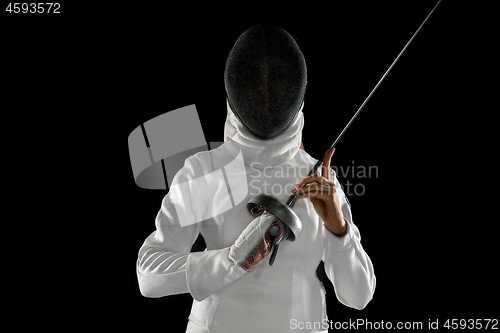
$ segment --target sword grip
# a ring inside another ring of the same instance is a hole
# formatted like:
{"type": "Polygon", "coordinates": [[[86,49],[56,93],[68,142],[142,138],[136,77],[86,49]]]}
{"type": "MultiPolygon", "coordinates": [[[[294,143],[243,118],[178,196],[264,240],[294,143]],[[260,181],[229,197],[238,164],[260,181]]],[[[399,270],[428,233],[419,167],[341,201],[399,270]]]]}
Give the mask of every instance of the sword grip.
{"type": "Polygon", "coordinates": [[[275,244],[275,246],[270,258],[269,265],[272,266],[273,266],[275,260],[278,252],[280,243],[276,243],[278,244],[275,244]]]}

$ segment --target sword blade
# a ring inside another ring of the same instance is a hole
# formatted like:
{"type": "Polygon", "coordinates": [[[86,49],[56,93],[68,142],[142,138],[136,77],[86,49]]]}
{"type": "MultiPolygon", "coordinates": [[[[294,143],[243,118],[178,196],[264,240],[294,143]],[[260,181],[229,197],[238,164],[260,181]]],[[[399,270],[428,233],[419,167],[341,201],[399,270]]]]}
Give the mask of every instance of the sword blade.
{"type": "MultiPolygon", "coordinates": [[[[439,0],[430,12],[426,17],[412,36],[389,67],[363,102],[354,115],[325,153],[323,156],[315,165],[310,171],[308,175],[311,175],[317,172],[317,170],[323,162],[331,148],[335,148],[337,144],[346,131],[350,126],[367,103],[377,89],[402,55],[434,11],[439,4],[443,0],[439,0]]],[[[286,203],[286,204],[293,208],[294,202],[295,204],[296,198],[292,194],[286,203]]]]}

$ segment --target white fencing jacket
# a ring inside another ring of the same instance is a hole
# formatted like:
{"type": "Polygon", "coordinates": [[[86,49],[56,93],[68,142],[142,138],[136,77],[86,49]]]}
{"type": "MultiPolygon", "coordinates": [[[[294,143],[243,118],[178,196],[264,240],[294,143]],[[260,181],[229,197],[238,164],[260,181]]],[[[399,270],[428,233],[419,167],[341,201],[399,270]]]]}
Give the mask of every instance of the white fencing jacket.
{"type": "MultiPolygon", "coordinates": [[[[194,180],[220,170],[230,163],[240,163],[246,172],[247,181],[228,184],[228,176],[220,177],[218,190],[241,193],[238,188],[248,191],[243,200],[232,200],[233,207],[215,216],[205,216],[203,221],[182,226],[179,221],[179,199],[173,199],[172,188],[164,198],[156,220],[156,230],[145,241],[139,252],[137,263],[137,274],[141,293],[147,297],[158,297],[189,292],[194,299],[187,329],[189,333],[280,332],[327,332],[325,325],[326,314],[325,291],[316,274],[319,263],[323,260],[326,273],[333,284],[337,299],[347,306],[362,310],[372,298],[376,281],[372,264],[360,243],[360,234],[352,219],[350,208],[333,171],[330,178],[336,181],[342,211],[347,224],[347,234],[339,238],[326,228],[308,199],[297,201],[293,209],[302,221],[303,231],[295,241],[283,241],[273,266],[269,266],[269,258],[249,272],[228,258],[229,248],[253,219],[246,209],[246,203],[251,196],[261,193],[273,195],[284,203],[289,196],[292,186],[305,176],[316,161],[300,148],[304,118],[301,110],[293,123],[285,132],[269,140],[261,140],[249,133],[228,107],[228,115],[225,125],[225,143],[216,149],[198,153],[186,159],[185,165],[175,176],[173,184],[192,184],[194,180]],[[201,232],[208,248],[204,251],[190,253],[193,244],[201,232]],[[244,160],[235,160],[240,153],[244,160]]],[[[217,193],[206,193],[197,197],[194,210],[206,210],[206,206],[218,208],[217,193]]]]}

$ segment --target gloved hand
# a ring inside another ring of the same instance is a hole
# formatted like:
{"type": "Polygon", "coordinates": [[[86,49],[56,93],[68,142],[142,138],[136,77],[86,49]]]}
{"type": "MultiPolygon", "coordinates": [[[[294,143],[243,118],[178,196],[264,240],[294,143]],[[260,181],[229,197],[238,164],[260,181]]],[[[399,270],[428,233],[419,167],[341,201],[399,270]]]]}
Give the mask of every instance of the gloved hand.
{"type": "Polygon", "coordinates": [[[256,266],[263,262],[266,258],[274,249],[277,244],[287,237],[290,230],[284,223],[275,216],[266,211],[251,222],[243,231],[229,250],[229,259],[243,267],[245,270],[250,271],[256,266]]]}
{"type": "Polygon", "coordinates": [[[269,254],[273,252],[279,242],[287,238],[291,231],[284,223],[275,216],[265,211],[264,213],[258,216],[247,226],[236,240],[234,244],[229,247],[198,252],[191,252],[188,256],[186,262],[186,273],[188,288],[191,294],[195,300],[201,301],[222,288],[226,285],[240,278],[264,261],[269,254]]]}

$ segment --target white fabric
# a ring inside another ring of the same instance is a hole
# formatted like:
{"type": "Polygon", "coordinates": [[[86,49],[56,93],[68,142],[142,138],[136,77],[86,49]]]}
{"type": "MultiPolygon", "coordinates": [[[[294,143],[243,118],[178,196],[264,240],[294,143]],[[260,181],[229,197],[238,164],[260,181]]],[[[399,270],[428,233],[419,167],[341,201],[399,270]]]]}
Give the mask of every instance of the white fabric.
{"type": "MultiPolygon", "coordinates": [[[[157,297],[190,292],[194,299],[187,329],[188,333],[261,332],[318,332],[325,329],[308,330],[292,329],[290,321],[320,325],[326,317],[325,290],[316,275],[317,265],[323,260],[327,275],[334,285],[337,299],[347,306],[359,309],[364,308],[373,295],[376,280],[370,259],[361,246],[359,229],[354,225],[348,204],[333,171],[331,175],[338,187],[338,194],[343,214],[348,226],[346,236],[338,237],[325,228],[309,200],[298,200],[293,209],[303,223],[303,231],[295,241],[282,241],[278,255],[273,266],[268,265],[269,257],[261,264],[248,272],[228,258],[230,248],[253,219],[246,209],[246,203],[251,196],[261,193],[271,194],[284,203],[294,184],[304,177],[316,161],[299,148],[304,119],[301,111],[288,131],[270,140],[261,140],[248,133],[228,108],[228,116],[225,126],[225,143],[215,150],[199,153],[187,159],[184,166],[175,177],[174,182],[185,182],[218,170],[234,160],[241,150],[246,170],[248,193],[247,198],[228,211],[198,223],[181,227],[173,205],[167,193],[156,219],[156,230],[145,241],[139,252],[137,264],[137,272],[140,289],[144,296],[157,297]],[[208,247],[205,251],[190,253],[191,247],[200,232],[203,236],[208,247]]],[[[213,199],[208,192],[204,200],[209,202],[213,199]]]]}
{"type": "Polygon", "coordinates": [[[270,166],[276,166],[284,164],[295,156],[299,149],[302,138],[302,131],[304,124],[304,119],[302,110],[304,102],[293,122],[287,130],[279,135],[270,139],[265,140],[259,138],[254,135],[239,121],[230,108],[229,103],[227,105],[228,115],[226,121],[224,134],[225,148],[235,159],[241,150],[246,165],[252,164],[254,168],[261,169],[270,166]]]}
{"type": "Polygon", "coordinates": [[[244,261],[249,254],[253,251],[262,240],[264,234],[273,221],[278,219],[271,214],[265,211],[265,213],[254,219],[243,231],[235,242],[230,248],[229,254],[229,258],[234,262],[239,264],[244,261]]]}

